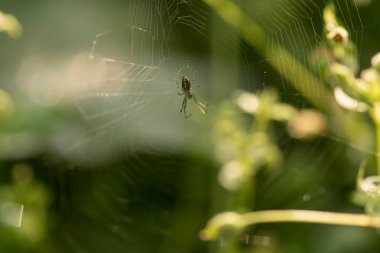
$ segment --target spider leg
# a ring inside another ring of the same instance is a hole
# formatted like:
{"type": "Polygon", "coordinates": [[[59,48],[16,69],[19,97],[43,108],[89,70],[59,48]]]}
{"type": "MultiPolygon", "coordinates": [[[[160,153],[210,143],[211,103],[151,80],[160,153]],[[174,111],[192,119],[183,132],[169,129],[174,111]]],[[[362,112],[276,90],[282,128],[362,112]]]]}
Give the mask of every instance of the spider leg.
{"type": "Polygon", "coordinates": [[[198,105],[203,107],[207,107],[208,105],[208,103],[206,104],[201,103],[203,102],[198,101],[195,95],[193,93],[192,96],[194,99],[194,100],[197,104],[198,105]]]}
{"type": "Polygon", "coordinates": [[[184,111],[186,103],[187,103],[187,98],[185,95],[183,101],[182,106],[180,112],[184,111]]]}
{"type": "Polygon", "coordinates": [[[186,109],[187,103],[185,103],[184,108],[185,119],[186,118],[188,118],[192,116],[191,112],[190,114],[188,114],[186,113],[186,109]]]}
{"type": "Polygon", "coordinates": [[[179,111],[182,112],[183,110],[185,117],[186,118],[187,118],[193,115],[190,113],[191,114],[187,114],[186,110],[187,106],[187,96],[185,96],[183,101],[181,110],[179,111]]]}
{"type": "Polygon", "coordinates": [[[187,100],[186,96],[184,96],[182,102],[181,110],[178,111],[181,112],[182,112],[184,107],[185,107],[186,100],[187,100]]]}
{"type": "Polygon", "coordinates": [[[192,97],[194,100],[199,110],[204,114],[208,113],[207,112],[207,108],[208,104],[205,105],[197,100],[195,96],[196,95],[192,95],[192,97]]]}

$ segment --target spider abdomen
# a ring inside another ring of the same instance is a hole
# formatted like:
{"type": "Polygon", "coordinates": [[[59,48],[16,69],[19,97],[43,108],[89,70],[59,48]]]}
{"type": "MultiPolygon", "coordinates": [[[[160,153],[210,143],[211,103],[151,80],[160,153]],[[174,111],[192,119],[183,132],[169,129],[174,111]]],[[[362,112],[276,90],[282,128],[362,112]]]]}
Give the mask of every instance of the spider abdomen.
{"type": "Polygon", "coordinates": [[[189,78],[187,76],[183,76],[182,79],[182,91],[185,92],[189,92],[191,88],[191,84],[189,78]]]}

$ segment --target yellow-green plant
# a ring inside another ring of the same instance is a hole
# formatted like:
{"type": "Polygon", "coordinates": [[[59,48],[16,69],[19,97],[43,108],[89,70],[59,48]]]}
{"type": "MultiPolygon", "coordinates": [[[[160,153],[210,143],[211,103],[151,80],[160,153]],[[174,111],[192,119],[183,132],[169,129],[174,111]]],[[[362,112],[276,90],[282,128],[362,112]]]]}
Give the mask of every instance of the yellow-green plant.
{"type": "Polygon", "coordinates": [[[355,47],[349,36],[348,32],[334,14],[334,6],[330,4],[324,9],[325,33],[326,37],[334,58],[330,68],[330,73],[334,87],[334,93],[337,103],[347,110],[362,113],[367,113],[369,117],[374,125],[375,137],[375,151],[377,162],[377,176],[365,177],[365,162],[363,162],[358,174],[358,180],[357,185],[358,191],[356,195],[355,202],[359,203],[365,206],[366,212],[370,214],[380,214],[380,191],[378,186],[380,182],[380,86],[380,53],[376,53],[372,58],[370,67],[361,71],[357,76],[358,67],[355,47]]]}
{"type": "MultiPolygon", "coordinates": [[[[275,167],[281,163],[282,155],[271,134],[270,121],[281,121],[286,123],[289,135],[295,138],[307,138],[321,133],[325,126],[325,120],[321,113],[310,110],[299,111],[288,105],[279,102],[275,94],[271,92],[264,92],[258,96],[247,93],[242,93],[237,97],[235,105],[223,109],[223,113],[216,125],[217,138],[216,145],[217,157],[220,164],[219,183],[228,191],[226,211],[213,216],[200,234],[202,239],[207,240],[223,239],[223,245],[220,249],[221,252],[239,252],[238,241],[241,232],[248,226],[259,223],[282,222],[298,222],[373,227],[378,228],[380,224],[380,217],[372,215],[380,212],[380,191],[378,186],[380,182],[379,178],[364,178],[364,169],[361,169],[358,178],[358,189],[368,197],[365,203],[368,214],[357,214],[315,211],[309,210],[278,210],[250,211],[253,207],[253,193],[255,182],[254,177],[258,170],[265,167],[275,167]]],[[[328,4],[324,11],[325,28],[324,33],[329,46],[327,54],[332,55],[332,61],[321,80],[327,80],[333,83],[335,98],[338,104],[347,109],[359,112],[368,112],[375,125],[377,146],[376,153],[380,152],[380,54],[374,55],[371,68],[362,71],[360,77],[355,77],[359,67],[354,43],[350,40],[348,31],[334,14],[334,5],[328,4]]],[[[231,16],[224,13],[226,6],[233,4],[219,0],[209,1],[205,1],[217,10],[223,19],[238,29],[251,46],[256,47],[259,51],[266,38],[265,31],[255,24],[248,17],[241,14],[237,6],[232,6],[231,16]],[[262,38],[256,41],[254,37],[248,35],[248,31],[252,34],[259,34],[262,38]],[[240,22],[233,22],[234,18],[240,22]],[[241,24],[246,24],[242,29],[241,24]]],[[[286,78],[297,86],[297,79],[290,73],[286,78]]],[[[274,60],[270,62],[276,69],[276,64],[274,60]]],[[[316,103],[316,108],[325,109],[316,103]]],[[[380,176],[380,160],[378,172],[380,176]]]]}
{"type": "Polygon", "coordinates": [[[22,32],[22,27],[19,22],[17,18],[14,15],[5,13],[0,11],[0,32],[4,32],[8,34],[9,36],[13,38],[17,38],[21,36],[22,32]]]}

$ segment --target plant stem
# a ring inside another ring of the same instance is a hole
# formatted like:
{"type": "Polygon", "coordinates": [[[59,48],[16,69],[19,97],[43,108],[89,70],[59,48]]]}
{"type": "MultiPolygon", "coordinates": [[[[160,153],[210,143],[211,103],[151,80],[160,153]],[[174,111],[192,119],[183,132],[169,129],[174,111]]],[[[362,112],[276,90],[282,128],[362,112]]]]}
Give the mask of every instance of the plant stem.
{"type": "Polygon", "coordinates": [[[248,211],[249,209],[253,208],[254,199],[255,185],[255,177],[250,177],[244,182],[243,182],[239,190],[236,194],[236,198],[234,202],[233,210],[240,211],[240,212],[244,211],[248,211]]]}
{"type": "Polygon", "coordinates": [[[377,175],[380,176],[380,122],[379,122],[376,120],[374,120],[375,124],[375,128],[376,142],[376,153],[377,171],[377,175]]]}
{"type": "Polygon", "coordinates": [[[272,210],[268,211],[262,211],[252,212],[245,214],[241,215],[242,225],[245,226],[258,223],[286,222],[292,222],[315,223],[323,224],[344,225],[351,226],[370,227],[375,228],[380,226],[380,217],[372,216],[364,214],[352,214],[332,212],[319,211],[301,210],[272,210]]]}
{"type": "Polygon", "coordinates": [[[377,175],[380,176],[380,103],[375,103],[373,107],[373,108],[370,109],[369,114],[374,124],[375,128],[375,147],[376,155],[377,171],[377,175]]]}
{"type": "Polygon", "coordinates": [[[221,213],[215,216],[210,220],[205,229],[201,231],[200,236],[202,240],[215,240],[220,236],[220,232],[223,227],[227,226],[231,228],[234,227],[239,231],[248,226],[260,223],[298,222],[303,223],[313,223],[322,224],[339,225],[363,227],[374,228],[380,228],[380,217],[363,214],[345,213],[304,210],[292,210],[272,210],[251,212],[244,214],[240,214],[232,212],[221,213]]]}

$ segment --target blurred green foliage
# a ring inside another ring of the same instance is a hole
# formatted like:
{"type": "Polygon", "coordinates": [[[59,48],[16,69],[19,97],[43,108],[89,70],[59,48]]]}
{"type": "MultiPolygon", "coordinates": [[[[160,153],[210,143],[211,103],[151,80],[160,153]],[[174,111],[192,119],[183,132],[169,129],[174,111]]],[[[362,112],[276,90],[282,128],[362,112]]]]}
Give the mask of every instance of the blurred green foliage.
{"type": "MultiPolygon", "coordinates": [[[[203,242],[198,235],[211,217],[220,212],[280,209],[304,209],[360,213],[366,201],[352,195],[356,189],[357,169],[363,156],[367,156],[371,168],[378,153],[370,155],[352,147],[357,143],[367,145],[375,129],[363,113],[334,111],[323,114],[304,98],[299,109],[296,99],[287,98],[281,90],[281,74],[274,71],[272,56],[257,59],[256,51],[240,31],[223,22],[210,6],[200,5],[212,14],[207,22],[209,32],[201,37],[193,36],[188,27],[177,28],[179,33],[171,52],[189,49],[196,59],[209,59],[217,72],[204,79],[203,86],[215,85],[207,88],[220,103],[210,103],[208,116],[202,118],[194,116],[180,125],[176,138],[186,140],[185,145],[168,150],[159,145],[151,149],[140,147],[131,152],[122,138],[110,148],[107,144],[108,132],[98,140],[83,146],[85,150],[77,148],[88,140],[95,140],[100,134],[82,118],[76,104],[87,79],[94,74],[86,64],[95,34],[124,25],[129,14],[129,1],[67,1],[55,2],[40,0],[31,3],[12,1],[1,3],[0,11],[0,50],[3,63],[0,73],[0,252],[219,252],[371,252],[378,252],[380,245],[378,232],[373,229],[305,224],[262,224],[237,231],[226,229],[225,236],[214,242],[203,242]],[[231,58],[220,54],[215,45],[236,45],[241,46],[251,62],[255,63],[254,73],[265,73],[263,77],[255,77],[257,82],[271,75],[269,91],[264,91],[248,82],[242,88],[249,91],[234,97],[229,92],[237,87],[243,71],[234,65],[227,69],[223,63],[231,63],[231,58]],[[230,36],[231,41],[212,41],[223,37],[221,31],[230,36]],[[224,80],[228,80],[230,86],[217,88],[224,80]],[[16,226],[18,218],[22,218],[20,227],[16,226]],[[110,151],[106,155],[98,150],[110,151]]],[[[379,2],[372,2],[370,6],[359,9],[362,21],[367,27],[357,29],[362,36],[362,45],[355,45],[350,39],[346,45],[339,42],[345,38],[335,35],[333,30],[323,29],[322,20],[314,26],[321,29],[317,33],[324,36],[331,51],[325,58],[319,57],[314,67],[321,82],[326,84],[330,77],[329,69],[332,57],[346,68],[334,67],[337,77],[342,73],[355,79],[358,71],[369,65],[369,60],[378,50],[379,35],[376,31],[379,2]]],[[[349,78],[338,78],[349,95],[355,92],[349,78]]],[[[276,13],[264,10],[277,5],[276,1],[261,1],[262,14],[276,13]]],[[[364,98],[366,104],[369,96],[377,97],[377,92],[371,91],[355,94],[354,99],[364,98]]],[[[249,18],[250,3],[235,0],[236,6],[247,7],[245,13],[249,18]]],[[[300,26],[309,27],[308,18],[299,17],[300,26]]],[[[379,71],[376,55],[370,68],[379,71]]],[[[302,9],[297,1],[289,1],[289,6],[302,9]]],[[[169,6],[181,6],[180,2],[163,1],[169,6]]],[[[316,1],[321,12],[325,5],[325,1],[316,1]]],[[[324,106],[324,100],[316,95],[313,99],[324,106]]],[[[270,24],[270,15],[266,15],[261,22],[270,24]]],[[[332,18],[331,12],[325,11],[325,21],[332,18]]],[[[228,17],[240,25],[233,12],[228,17]]],[[[126,131],[109,127],[109,132],[126,131]]],[[[377,81],[368,83],[377,90],[377,81]]],[[[288,87],[299,98],[301,94],[288,87]]]]}

